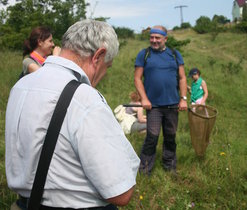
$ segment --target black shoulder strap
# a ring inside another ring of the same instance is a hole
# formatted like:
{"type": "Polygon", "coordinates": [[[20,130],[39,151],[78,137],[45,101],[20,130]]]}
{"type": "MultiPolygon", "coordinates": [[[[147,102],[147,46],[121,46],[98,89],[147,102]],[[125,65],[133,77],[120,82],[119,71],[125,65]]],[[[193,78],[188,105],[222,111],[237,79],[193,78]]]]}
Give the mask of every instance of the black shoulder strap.
{"type": "Polygon", "coordinates": [[[40,204],[42,197],[48,171],[49,167],[52,157],[56,144],[59,133],[69,105],[74,93],[80,84],[77,80],[71,80],[65,87],[60,96],[56,106],[50,122],[44,142],[40,157],[38,164],[36,173],[33,184],[30,198],[28,208],[28,210],[39,210],[40,204]]]}
{"type": "Polygon", "coordinates": [[[146,66],[147,58],[150,57],[150,47],[149,47],[145,49],[144,63],[144,68],[146,66]]]}
{"type": "Polygon", "coordinates": [[[177,59],[176,51],[173,47],[172,49],[172,53],[175,60],[177,64],[177,65],[179,69],[179,65],[177,59]]]}
{"type": "Polygon", "coordinates": [[[172,49],[172,53],[177,65],[177,88],[179,91],[179,64],[177,60],[176,50],[173,48],[172,49]]]}

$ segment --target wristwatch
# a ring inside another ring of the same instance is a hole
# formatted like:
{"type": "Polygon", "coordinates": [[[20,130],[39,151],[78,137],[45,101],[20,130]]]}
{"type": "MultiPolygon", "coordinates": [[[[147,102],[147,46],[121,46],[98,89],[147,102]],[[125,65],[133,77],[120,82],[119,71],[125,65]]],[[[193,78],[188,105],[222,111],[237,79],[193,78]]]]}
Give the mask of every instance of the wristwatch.
{"type": "Polygon", "coordinates": [[[181,96],[180,98],[186,101],[187,99],[187,97],[185,96],[181,96]]]}

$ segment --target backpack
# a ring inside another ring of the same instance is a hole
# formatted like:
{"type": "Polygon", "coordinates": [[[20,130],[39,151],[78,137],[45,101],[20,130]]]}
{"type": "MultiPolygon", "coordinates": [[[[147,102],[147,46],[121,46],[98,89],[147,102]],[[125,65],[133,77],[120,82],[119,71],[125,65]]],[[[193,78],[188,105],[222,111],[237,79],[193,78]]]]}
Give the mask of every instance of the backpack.
{"type": "MultiPolygon", "coordinates": [[[[23,71],[24,70],[22,70],[19,76],[18,80],[20,80],[20,79],[28,74],[30,73],[28,71],[25,75],[23,71]]],[[[33,60],[37,63],[37,61],[36,61],[30,56],[27,57],[33,60]]]]}
{"type": "Polygon", "coordinates": [[[19,79],[17,80],[19,80],[26,75],[28,75],[23,73],[25,72],[22,71],[19,76],[19,79]]]}
{"type": "Polygon", "coordinates": [[[130,114],[127,114],[126,111],[126,107],[125,107],[122,105],[118,105],[114,110],[115,117],[119,123],[123,130],[125,134],[130,134],[131,132],[131,127],[133,124],[133,123],[137,121],[137,118],[134,116],[130,114]]]}
{"type": "MultiPolygon", "coordinates": [[[[172,50],[172,53],[175,60],[177,64],[177,68],[178,66],[177,71],[177,82],[178,86],[177,89],[179,89],[179,65],[177,59],[176,52],[174,48],[170,49],[172,50]]],[[[150,55],[150,51],[151,47],[149,45],[149,47],[145,49],[144,63],[144,67],[145,67],[147,62],[147,58],[150,57],[151,53],[150,55]]]]}

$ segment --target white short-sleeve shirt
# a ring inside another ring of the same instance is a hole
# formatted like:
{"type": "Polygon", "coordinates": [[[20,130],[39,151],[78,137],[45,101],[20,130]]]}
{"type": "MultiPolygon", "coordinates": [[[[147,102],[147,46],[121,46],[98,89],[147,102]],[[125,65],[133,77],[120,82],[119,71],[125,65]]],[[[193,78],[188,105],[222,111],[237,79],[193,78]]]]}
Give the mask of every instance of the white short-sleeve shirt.
{"type": "Polygon", "coordinates": [[[29,197],[43,143],[50,120],[58,99],[63,89],[68,82],[73,79],[83,82],[76,91],[68,108],[58,139],[57,143],[49,169],[42,201],[43,205],[54,207],[75,208],[83,208],[107,205],[105,199],[117,196],[125,192],[136,184],[136,176],[139,165],[139,159],[130,143],[125,136],[104,98],[96,89],[92,87],[88,78],[80,67],[69,60],[56,56],[51,56],[46,59],[44,66],[35,72],[24,77],[12,88],[8,102],[6,114],[6,130],[5,134],[6,152],[6,170],[7,180],[9,187],[24,197],[29,197]]]}

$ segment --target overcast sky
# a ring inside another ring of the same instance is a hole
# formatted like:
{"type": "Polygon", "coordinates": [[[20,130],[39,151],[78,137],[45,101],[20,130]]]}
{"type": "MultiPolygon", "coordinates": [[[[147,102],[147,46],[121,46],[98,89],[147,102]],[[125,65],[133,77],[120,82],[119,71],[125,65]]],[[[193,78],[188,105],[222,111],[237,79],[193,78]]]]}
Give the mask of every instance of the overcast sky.
{"type": "Polygon", "coordinates": [[[212,18],[215,14],[222,15],[226,17],[232,21],[232,10],[233,0],[85,0],[92,5],[88,8],[87,17],[90,17],[93,13],[93,17],[97,17],[101,16],[110,18],[107,22],[115,26],[127,27],[139,32],[143,29],[151,26],[159,24],[163,25],[169,29],[171,29],[175,26],[180,26],[181,21],[180,8],[175,9],[176,6],[188,6],[182,8],[183,22],[189,22],[193,27],[197,19],[201,16],[206,16],[212,18]]]}
{"type": "MultiPolygon", "coordinates": [[[[232,21],[232,10],[233,0],[84,0],[91,4],[87,9],[87,17],[111,17],[107,22],[112,25],[118,27],[127,27],[134,30],[136,32],[141,32],[141,30],[150,26],[161,24],[171,30],[174,26],[180,26],[181,22],[181,16],[179,8],[175,9],[176,6],[187,6],[182,8],[182,12],[183,22],[189,22],[193,27],[195,24],[197,19],[201,16],[206,16],[211,19],[215,14],[222,15],[226,17],[232,21]]],[[[9,2],[16,2],[13,0],[9,0],[9,2]]]]}

